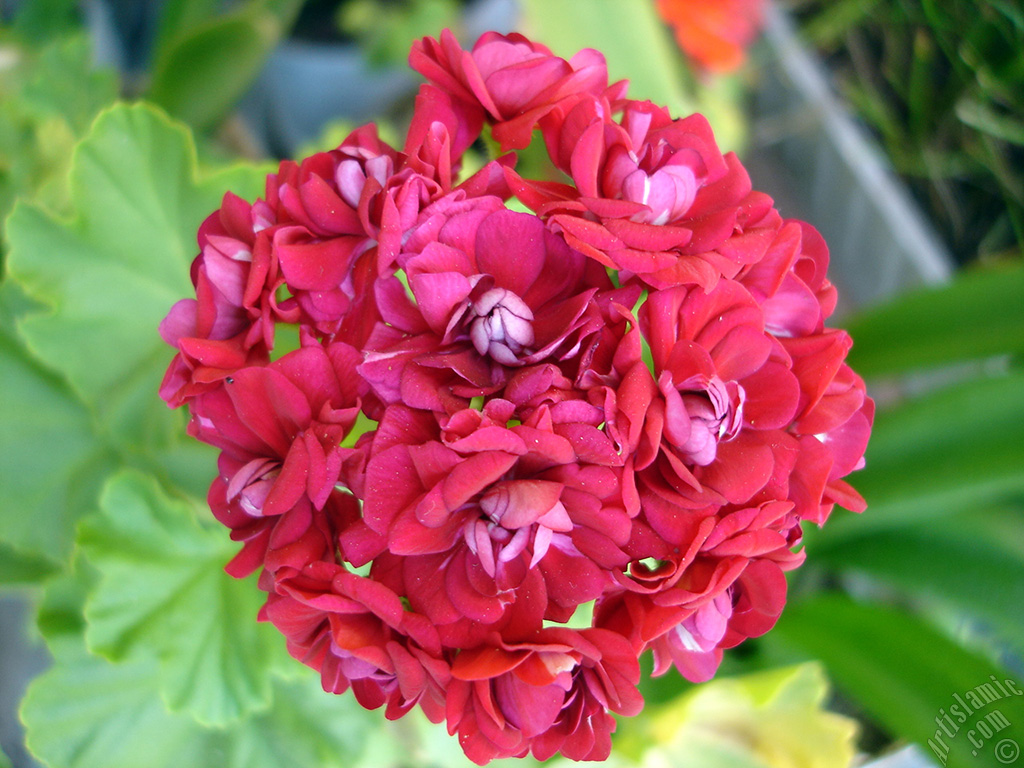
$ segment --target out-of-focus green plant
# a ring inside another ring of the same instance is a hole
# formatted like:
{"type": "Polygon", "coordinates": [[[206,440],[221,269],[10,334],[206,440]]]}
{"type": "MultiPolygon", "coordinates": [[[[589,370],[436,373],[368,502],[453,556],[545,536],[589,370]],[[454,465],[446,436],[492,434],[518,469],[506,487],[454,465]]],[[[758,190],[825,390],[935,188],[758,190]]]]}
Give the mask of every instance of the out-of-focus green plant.
{"type": "Polygon", "coordinates": [[[827,55],[838,75],[842,90],[858,114],[877,132],[897,171],[903,175],[960,261],[1024,246],[1024,56],[1024,9],[1018,1],[990,0],[941,2],[936,0],[795,0],[790,4],[799,12],[807,39],[827,55]]]}
{"type": "MultiPolygon", "coordinates": [[[[95,55],[79,4],[73,0],[24,0],[0,28],[0,220],[7,215],[17,197],[36,198],[58,213],[68,209],[67,176],[73,148],[101,109],[113,103],[119,94],[145,97],[197,129],[210,131],[217,128],[256,76],[271,51],[290,28],[303,0],[247,0],[227,8],[214,0],[173,0],[151,7],[158,15],[152,49],[144,52],[149,65],[143,73],[120,73],[93,65],[95,55]]],[[[0,236],[0,254],[5,248],[6,236],[0,236]]]]}
{"type": "Polygon", "coordinates": [[[103,107],[113,102],[117,95],[117,81],[112,71],[89,68],[90,47],[83,34],[77,33],[49,41],[36,48],[28,45],[12,34],[0,36],[0,217],[5,217],[19,195],[38,196],[56,211],[66,210],[68,204],[67,175],[73,146],[88,128],[95,114],[103,107]]]}
{"type": "Polygon", "coordinates": [[[622,765],[640,768],[847,768],[854,758],[857,727],[855,719],[824,710],[829,687],[821,667],[813,663],[733,677],[723,677],[695,687],[672,701],[652,707],[645,718],[624,724],[619,743],[620,753],[628,758],[622,765]]]}
{"type": "Polygon", "coordinates": [[[938,732],[959,695],[1008,678],[1020,683],[1024,644],[1024,441],[1024,262],[1014,260],[962,272],[950,285],[913,292],[846,320],[855,344],[848,359],[881,401],[864,470],[858,475],[858,488],[869,502],[863,517],[837,510],[826,528],[807,530],[808,561],[791,582],[792,598],[776,628],[759,643],[764,663],[811,658],[821,659],[836,687],[889,737],[913,741],[945,766],[1000,766],[994,746],[1001,738],[1024,738],[1024,696],[1009,695],[938,732]],[[981,747],[968,737],[980,719],[996,709],[1012,724],[981,747]]]}
{"type": "Polygon", "coordinates": [[[217,0],[168,0],[161,17],[152,57],[150,81],[146,93],[147,97],[174,116],[198,128],[209,128],[216,124],[245,92],[262,67],[268,55],[292,26],[303,0],[252,0],[230,5],[225,11],[217,0]]]}
{"type": "Polygon", "coordinates": [[[463,3],[458,0],[350,0],[338,4],[336,17],[339,29],[359,41],[369,62],[376,65],[403,65],[408,57],[410,43],[427,35],[436,35],[439,30],[447,27],[458,28],[463,3]]]}
{"type": "MultiPolygon", "coordinates": [[[[115,37],[112,46],[144,46],[132,56],[145,62],[144,71],[127,73],[120,85],[125,94],[145,97],[199,130],[216,127],[246,90],[279,40],[290,30],[304,0],[246,0],[228,5],[215,0],[169,0],[141,8],[155,16],[153,41],[115,37]]],[[[90,111],[86,109],[109,84],[93,82],[99,79],[109,80],[109,73],[100,74],[83,65],[91,56],[81,41],[71,45],[62,42],[69,38],[83,38],[85,21],[75,0],[26,0],[17,7],[2,34],[4,55],[0,59],[0,71],[9,72],[12,63],[24,63],[30,77],[34,76],[35,90],[47,92],[43,99],[71,116],[92,118],[102,103],[90,111]],[[53,67],[56,56],[64,56],[59,74],[53,67]],[[63,53],[45,53],[48,46],[57,48],[63,53]]],[[[0,75],[7,97],[8,78],[0,75]]],[[[104,58],[117,58],[114,51],[105,52],[104,58]]]]}

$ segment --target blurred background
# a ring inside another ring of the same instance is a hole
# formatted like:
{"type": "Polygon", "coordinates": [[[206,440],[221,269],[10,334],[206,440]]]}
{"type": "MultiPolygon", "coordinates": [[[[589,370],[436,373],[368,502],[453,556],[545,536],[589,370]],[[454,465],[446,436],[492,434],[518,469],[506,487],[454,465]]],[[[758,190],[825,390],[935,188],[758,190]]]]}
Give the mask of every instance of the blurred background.
{"type": "Polygon", "coordinates": [[[837,509],[825,528],[806,530],[807,563],[790,575],[790,601],[775,630],[728,653],[716,681],[692,687],[674,673],[642,683],[648,709],[620,727],[611,763],[624,766],[1024,766],[1024,347],[1024,4],[1017,0],[242,0],[1,0],[0,5],[0,670],[0,766],[74,768],[259,765],[387,767],[467,765],[454,739],[414,716],[392,724],[346,697],[329,697],[285,655],[272,629],[246,629],[260,602],[254,584],[234,584],[219,570],[233,546],[199,525],[168,542],[189,541],[189,551],[130,562],[131,531],[118,541],[98,521],[120,504],[112,476],[151,489],[137,498],[168,530],[195,513],[214,467],[212,455],[185,439],[182,414],[167,412],[154,393],[170,354],[152,331],[174,299],[186,295],[196,227],[228,188],[255,198],[275,160],[334,147],[357,125],[377,120],[383,137],[402,137],[419,81],[405,63],[411,41],[450,26],[467,47],[485,30],[521,31],[565,57],[589,46],[606,53],[612,79],[629,78],[631,96],[708,116],[723,149],[733,150],[786,217],[806,219],[826,236],[842,302],[835,321],[855,338],[850,361],[880,405],[866,468],[851,479],[870,504],[863,516],[837,509]],[[174,646],[175,632],[195,632],[192,611],[207,600],[220,607],[189,657],[174,646]],[[215,691],[201,690],[212,674],[228,680],[215,691]],[[120,607],[102,601],[116,582],[120,607]],[[121,100],[148,107],[110,109],[121,100]]]}

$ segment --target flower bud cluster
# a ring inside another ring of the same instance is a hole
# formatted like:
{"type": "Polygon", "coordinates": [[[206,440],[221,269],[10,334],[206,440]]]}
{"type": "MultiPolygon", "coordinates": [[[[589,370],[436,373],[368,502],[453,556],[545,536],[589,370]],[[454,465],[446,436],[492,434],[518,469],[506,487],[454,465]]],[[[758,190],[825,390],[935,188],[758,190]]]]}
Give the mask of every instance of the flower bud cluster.
{"type": "Polygon", "coordinates": [[[703,116],[674,119],[661,107],[627,98],[625,83],[609,85],[602,55],[586,50],[567,61],[519,35],[486,34],[467,52],[447,33],[414,44],[410,64],[426,77],[403,149],[391,148],[367,125],[333,150],[281,165],[254,204],[232,195],[201,225],[192,276],[196,296],[175,304],[160,329],[176,352],[160,390],[168,405],[189,407],[191,435],[221,450],[209,506],[242,548],[226,569],[238,578],[257,571],[268,599],[260,616],[283,632],[291,655],[320,672],[325,691],[351,691],[363,705],[397,719],[417,705],[434,721],[444,721],[473,761],[527,754],[601,760],[609,754],[614,718],[641,710],[639,657],[651,650],[657,675],[673,667],[693,682],[712,678],[725,650],[772,627],[786,599],[785,571],[801,564],[801,521],[823,524],[836,503],[860,512],[864,502],[842,478],[861,465],[874,410],[862,381],[844,361],[851,339],[823,323],[836,304],[824,241],[809,225],[783,219],[732,154],[721,153],[703,116]],[[563,181],[521,177],[515,152],[540,140],[563,181]],[[486,129],[506,154],[460,179],[462,156],[486,129]]]}

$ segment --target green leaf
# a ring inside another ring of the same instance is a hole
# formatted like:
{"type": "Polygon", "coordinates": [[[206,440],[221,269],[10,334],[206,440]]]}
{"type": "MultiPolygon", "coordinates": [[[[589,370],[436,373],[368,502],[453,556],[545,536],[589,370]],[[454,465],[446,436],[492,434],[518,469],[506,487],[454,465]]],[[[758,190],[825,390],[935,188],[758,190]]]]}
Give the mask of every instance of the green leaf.
{"type": "Polygon", "coordinates": [[[57,569],[53,561],[33,554],[27,554],[15,549],[8,544],[0,541],[0,589],[11,587],[21,587],[37,585],[55,573],[57,569]]]}
{"type": "Polygon", "coordinates": [[[369,733],[384,720],[379,712],[364,711],[351,695],[336,696],[323,693],[316,675],[294,661],[296,671],[308,673],[292,681],[274,680],[272,707],[264,714],[233,722],[223,729],[207,729],[185,714],[170,714],[161,697],[162,672],[154,650],[116,664],[87,652],[82,636],[82,610],[88,593],[96,585],[96,573],[78,558],[72,567],[47,584],[37,619],[54,658],[53,667],[32,683],[21,708],[29,749],[53,768],[279,768],[284,765],[348,768],[360,753],[369,733]]]}
{"type": "Polygon", "coordinates": [[[567,59],[583,48],[596,48],[606,57],[610,80],[628,79],[630,98],[650,100],[656,104],[666,106],[675,118],[699,111],[706,116],[713,128],[717,142],[723,150],[741,150],[746,142],[747,120],[742,106],[747,87],[736,74],[694,77],[668,26],[659,15],[654,2],[629,2],[625,0],[593,0],[583,13],[575,0],[525,0],[522,4],[522,30],[567,59]]]}
{"type": "Polygon", "coordinates": [[[855,28],[869,18],[879,0],[836,0],[823,6],[804,26],[800,32],[815,48],[833,51],[846,37],[852,28],[855,28]]]}
{"type": "Polygon", "coordinates": [[[116,665],[89,655],[76,639],[63,639],[51,644],[56,664],[31,684],[22,705],[21,716],[26,726],[26,743],[31,753],[52,766],[62,768],[77,766],[158,766],[176,753],[186,759],[178,765],[196,765],[204,747],[195,737],[195,725],[186,717],[169,717],[156,693],[159,673],[155,660],[146,658],[116,665]]]}
{"type": "Polygon", "coordinates": [[[593,0],[583,13],[575,0],[526,0],[523,4],[523,31],[549,47],[559,56],[570,57],[582,48],[595,48],[605,55],[611,80],[629,79],[631,98],[648,99],[660,105],[667,105],[674,116],[686,115],[693,110],[681,74],[683,64],[670,34],[650,2],[633,3],[620,0],[593,0]]]}
{"type": "Polygon", "coordinates": [[[20,344],[16,338],[15,328],[17,319],[24,315],[41,309],[40,305],[28,298],[17,284],[10,280],[1,280],[0,285],[0,333],[13,340],[16,345],[20,344]]]}
{"type": "Polygon", "coordinates": [[[156,653],[161,661],[161,689],[172,711],[187,709],[201,723],[221,725],[255,710],[264,709],[270,704],[270,672],[284,660],[290,670],[292,665],[282,653],[284,641],[272,626],[255,621],[263,598],[253,579],[235,581],[222,570],[237,548],[221,527],[202,527],[196,518],[204,511],[196,504],[173,500],[161,491],[154,479],[126,470],[110,480],[102,494],[99,514],[82,521],[79,542],[86,560],[101,575],[85,606],[89,649],[115,661],[156,653]]]}
{"type": "Polygon", "coordinates": [[[980,379],[926,395],[878,414],[867,453],[867,467],[849,478],[868,503],[868,510],[861,516],[841,516],[829,521],[828,535],[833,537],[888,528],[986,506],[1024,491],[1024,373],[1015,373],[980,379]]]}
{"type": "Polygon", "coordinates": [[[315,676],[306,674],[301,681],[275,683],[274,708],[263,715],[240,721],[223,730],[205,728],[186,715],[168,713],[158,694],[162,674],[154,658],[144,657],[115,664],[87,652],[77,637],[63,637],[51,645],[56,664],[31,684],[21,709],[29,751],[53,768],[277,768],[282,766],[348,768],[362,747],[366,734],[384,715],[362,709],[351,694],[338,696],[323,693],[315,676]]]}
{"type": "MultiPolygon", "coordinates": [[[[952,607],[962,615],[981,618],[1014,648],[1024,647],[1024,575],[1024,553],[999,528],[1000,520],[977,509],[967,513],[926,521],[921,524],[885,531],[872,530],[830,542],[827,527],[807,545],[816,565],[827,565],[836,570],[866,574],[918,597],[952,607]]],[[[1017,532],[1024,526],[1024,516],[1018,513],[1015,517],[1017,532]]]]}
{"type": "Polygon", "coordinates": [[[46,583],[37,611],[36,624],[52,655],[60,642],[69,639],[81,644],[85,623],[82,613],[90,590],[94,587],[97,577],[95,570],[76,553],[67,567],[46,583]]]}
{"type": "Polygon", "coordinates": [[[821,659],[836,686],[861,706],[892,735],[914,741],[948,768],[999,767],[992,750],[1003,738],[1024,739],[1024,696],[1013,695],[1004,685],[1007,675],[992,663],[958,645],[913,615],[878,605],[862,605],[840,596],[824,596],[787,606],[777,626],[759,642],[768,655],[789,660],[795,657],[821,659]],[[961,711],[965,720],[957,722],[958,696],[965,701],[988,694],[990,689],[1000,695],[988,705],[961,711]],[[988,720],[997,710],[1011,724],[994,736],[994,720],[988,720]],[[948,733],[941,731],[944,716],[949,715],[948,733]]]}
{"type": "Polygon", "coordinates": [[[395,4],[382,4],[374,0],[350,0],[339,6],[336,16],[341,31],[358,39],[367,61],[374,66],[405,66],[413,42],[427,35],[436,35],[441,29],[457,27],[460,20],[461,8],[454,0],[420,0],[395,4]]]}
{"type": "Polygon", "coordinates": [[[220,120],[247,89],[262,67],[267,57],[289,28],[301,4],[300,0],[276,0],[260,2],[250,2],[229,13],[211,19],[186,31],[167,43],[155,64],[149,97],[175,116],[199,128],[210,127],[220,120]]]}
{"type": "Polygon", "coordinates": [[[0,326],[0,423],[3,427],[0,431],[0,539],[25,557],[58,562],[67,558],[74,540],[74,528],[79,518],[93,507],[102,482],[116,462],[113,452],[96,439],[89,413],[63,382],[36,362],[4,328],[0,326]]]}
{"type": "Polygon", "coordinates": [[[264,176],[258,169],[241,168],[196,182],[194,154],[187,134],[151,108],[118,106],[106,112],[80,146],[73,163],[72,188],[76,218],[64,222],[34,205],[21,203],[7,222],[11,245],[8,277],[0,290],[0,357],[4,396],[0,401],[0,418],[6,427],[0,434],[0,538],[20,550],[57,561],[67,558],[78,517],[94,508],[102,479],[125,462],[150,469],[185,489],[201,495],[214,471],[214,452],[184,435],[184,414],[170,412],[155,394],[171,352],[154,332],[160,318],[176,300],[192,292],[188,279],[196,229],[229,185],[243,194],[256,192],[264,176]],[[27,344],[10,330],[16,323],[27,344]]]}
{"type": "Polygon", "coordinates": [[[36,42],[46,41],[79,28],[81,25],[79,4],[74,0],[32,0],[32,2],[24,2],[17,5],[18,11],[12,25],[13,30],[21,36],[36,42]]]}
{"type": "Polygon", "coordinates": [[[170,487],[198,498],[205,498],[211,482],[216,474],[217,451],[213,447],[197,441],[187,435],[185,424],[184,413],[169,413],[165,415],[178,430],[166,445],[157,447],[146,462],[138,461],[130,461],[126,463],[142,465],[145,470],[166,480],[166,484],[170,487]]]}
{"type": "Polygon", "coordinates": [[[152,56],[153,60],[158,61],[167,54],[168,48],[177,40],[189,34],[190,30],[214,17],[221,5],[220,0],[168,0],[164,4],[154,42],[152,56]]]}
{"type": "Polygon", "coordinates": [[[64,39],[60,39],[36,49],[4,44],[4,53],[10,60],[0,74],[0,217],[6,217],[18,196],[30,197],[62,210],[68,205],[67,176],[73,145],[87,130],[98,111],[113,102],[117,94],[117,81],[114,71],[94,67],[91,45],[83,33],[64,39]]]}
{"type": "Polygon", "coordinates": [[[30,297],[49,307],[47,312],[27,315],[18,326],[30,350],[49,367],[64,374],[116,444],[145,454],[167,449],[181,433],[181,420],[173,417],[155,394],[171,353],[155,331],[161,319],[177,300],[193,293],[188,270],[196,250],[195,233],[202,220],[218,206],[226,188],[249,198],[259,193],[264,177],[258,168],[241,167],[197,179],[194,145],[185,129],[148,105],[116,106],[102,113],[76,151],[71,172],[72,199],[76,214],[72,220],[59,219],[35,205],[19,203],[6,223],[11,245],[8,264],[10,277],[20,283],[30,297]]]}
{"type": "Polygon", "coordinates": [[[26,52],[25,57],[30,60],[22,94],[25,101],[25,108],[37,117],[58,116],[64,119],[77,136],[86,132],[98,112],[109,105],[117,98],[119,83],[115,69],[96,67],[93,46],[85,31],[57,40],[35,52],[26,52]]]}
{"type": "MultiPolygon", "coordinates": [[[[131,658],[116,663],[88,653],[83,642],[83,606],[98,582],[95,570],[81,558],[46,585],[37,620],[54,658],[54,666],[31,685],[21,711],[30,750],[53,768],[276,768],[283,766],[327,768],[472,768],[472,764],[442,725],[432,724],[416,709],[398,721],[387,721],[382,712],[362,709],[351,692],[339,696],[323,692],[317,675],[296,661],[288,659],[294,680],[273,679],[271,706],[267,710],[226,724],[223,728],[206,728],[184,713],[170,713],[161,698],[162,674],[155,647],[146,646],[131,658]]],[[[493,761],[492,768],[530,768],[539,764],[532,758],[493,761]]]]}
{"type": "Polygon", "coordinates": [[[1016,263],[962,273],[950,285],[927,289],[901,296],[891,302],[859,314],[846,324],[855,343],[848,360],[858,373],[867,377],[905,372],[913,369],[1024,351],[1024,264],[1016,263]]]}
{"type": "Polygon", "coordinates": [[[1024,122],[998,113],[986,103],[974,99],[966,98],[956,104],[956,115],[965,124],[996,138],[1018,145],[1024,145],[1024,122]]]}

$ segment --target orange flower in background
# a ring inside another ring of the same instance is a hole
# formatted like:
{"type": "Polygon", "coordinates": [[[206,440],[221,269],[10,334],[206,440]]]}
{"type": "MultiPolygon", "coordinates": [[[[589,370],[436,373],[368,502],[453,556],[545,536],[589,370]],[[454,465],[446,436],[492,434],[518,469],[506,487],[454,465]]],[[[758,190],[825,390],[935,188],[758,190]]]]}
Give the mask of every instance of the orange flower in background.
{"type": "Polygon", "coordinates": [[[657,8],[660,15],[672,26],[681,49],[702,68],[714,72],[728,72],[736,69],[744,62],[747,47],[756,37],[761,25],[764,0],[657,0],[657,8]]]}

